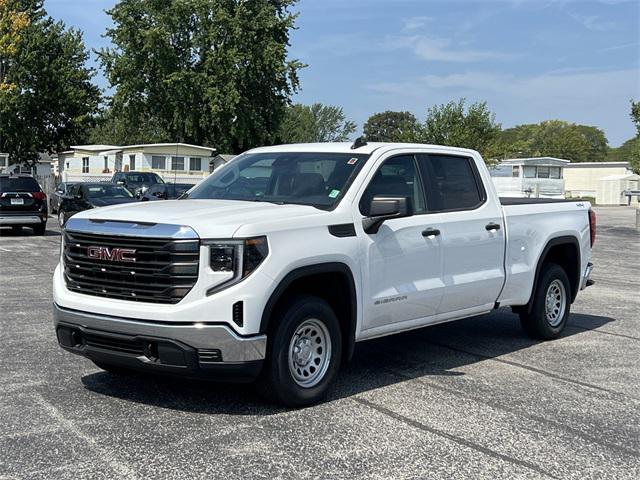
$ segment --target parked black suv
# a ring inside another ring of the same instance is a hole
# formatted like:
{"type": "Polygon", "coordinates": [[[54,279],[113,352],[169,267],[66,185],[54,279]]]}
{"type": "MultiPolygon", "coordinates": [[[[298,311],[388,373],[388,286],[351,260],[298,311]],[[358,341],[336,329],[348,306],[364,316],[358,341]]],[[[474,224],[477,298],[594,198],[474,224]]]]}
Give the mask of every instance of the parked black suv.
{"type": "Polygon", "coordinates": [[[165,183],[163,184],[158,184],[150,186],[140,197],[140,201],[150,201],[159,200],[176,199],[194,186],[193,184],[171,183],[165,183]]]}
{"type": "Polygon", "coordinates": [[[31,175],[18,175],[0,174],[0,226],[10,226],[17,230],[24,226],[32,228],[36,235],[41,235],[45,233],[48,215],[47,198],[37,181],[31,175]]]}
{"type": "Polygon", "coordinates": [[[137,196],[144,194],[149,187],[156,184],[163,184],[164,180],[158,175],[152,172],[142,172],[130,171],[128,172],[116,172],[113,176],[111,181],[127,188],[131,193],[137,196]]]}

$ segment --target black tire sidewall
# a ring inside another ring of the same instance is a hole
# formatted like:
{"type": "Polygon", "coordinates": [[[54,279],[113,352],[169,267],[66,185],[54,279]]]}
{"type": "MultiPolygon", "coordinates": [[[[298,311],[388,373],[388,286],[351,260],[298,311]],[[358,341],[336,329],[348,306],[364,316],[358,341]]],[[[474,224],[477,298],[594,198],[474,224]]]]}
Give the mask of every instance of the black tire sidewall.
{"type": "Polygon", "coordinates": [[[568,277],[563,268],[556,264],[550,263],[543,265],[536,291],[535,297],[530,314],[523,319],[523,323],[528,332],[534,337],[542,339],[553,339],[559,337],[566,325],[570,313],[571,299],[571,288],[568,277]],[[566,302],[564,315],[560,323],[555,327],[551,326],[546,318],[545,308],[546,294],[550,285],[554,280],[558,280],[562,282],[565,290],[566,302]]]}
{"type": "Polygon", "coordinates": [[[342,354],[342,342],[340,326],[338,320],[330,306],[322,299],[306,295],[300,295],[287,302],[273,319],[281,318],[271,334],[273,339],[268,349],[265,373],[268,379],[269,396],[280,403],[289,406],[304,406],[318,402],[326,393],[329,387],[334,381],[340,366],[340,361],[342,354]],[[331,356],[329,365],[323,379],[315,387],[307,388],[299,386],[294,380],[290,372],[288,362],[288,351],[291,339],[298,327],[306,320],[314,318],[324,323],[330,336],[331,342],[331,356]]]}

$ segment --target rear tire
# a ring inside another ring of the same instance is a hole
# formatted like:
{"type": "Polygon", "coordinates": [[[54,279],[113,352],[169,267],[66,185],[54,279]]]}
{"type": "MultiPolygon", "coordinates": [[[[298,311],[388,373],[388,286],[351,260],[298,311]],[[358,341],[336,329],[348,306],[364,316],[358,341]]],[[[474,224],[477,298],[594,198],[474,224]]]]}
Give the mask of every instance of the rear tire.
{"type": "Polygon", "coordinates": [[[527,335],[534,339],[547,340],[558,338],[565,327],[569,316],[571,303],[571,287],[565,270],[557,264],[545,263],[542,267],[530,310],[525,307],[520,313],[521,324],[527,335]]]}
{"type": "Polygon", "coordinates": [[[317,297],[306,295],[299,295],[288,300],[273,316],[264,368],[258,381],[258,387],[262,395],[275,402],[290,407],[301,407],[316,403],[322,399],[335,379],[339,369],[342,355],[342,336],[338,319],[328,303],[317,297]]]}
{"type": "Polygon", "coordinates": [[[40,224],[39,225],[33,226],[33,231],[35,235],[44,235],[46,230],[46,222],[40,224]]]}

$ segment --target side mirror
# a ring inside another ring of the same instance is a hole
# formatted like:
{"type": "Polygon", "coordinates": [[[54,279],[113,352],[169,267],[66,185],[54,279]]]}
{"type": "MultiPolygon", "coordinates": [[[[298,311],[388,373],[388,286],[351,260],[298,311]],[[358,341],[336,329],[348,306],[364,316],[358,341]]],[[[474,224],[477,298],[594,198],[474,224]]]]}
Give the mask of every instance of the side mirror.
{"type": "Polygon", "coordinates": [[[367,234],[376,234],[384,221],[389,219],[407,217],[413,215],[412,203],[410,197],[390,197],[376,196],[372,199],[369,211],[369,216],[363,219],[363,228],[367,234]]]}

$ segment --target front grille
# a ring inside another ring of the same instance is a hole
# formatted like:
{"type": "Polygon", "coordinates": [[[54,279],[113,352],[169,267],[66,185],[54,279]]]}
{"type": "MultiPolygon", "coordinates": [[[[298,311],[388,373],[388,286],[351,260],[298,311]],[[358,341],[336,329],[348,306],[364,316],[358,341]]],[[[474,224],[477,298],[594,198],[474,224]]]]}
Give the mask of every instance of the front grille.
{"type": "Polygon", "coordinates": [[[64,274],[67,287],[72,291],[88,295],[141,302],[176,304],[192,289],[198,279],[199,257],[199,241],[94,234],[66,231],[64,235],[64,274]],[[129,254],[136,262],[128,262],[117,259],[92,258],[88,256],[88,247],[106,247],[108,252],[112,252],[116,249],[135,249],[135,254],[129,254]]]}
{"type": "Polygon", "coordinates": [[[84,340],[87,345],[93,347],[112,351],[140,356],[144,355],[144,346],[141,341],[124,338],[107,336],[90,333],[84,333],[84,340]]]}

